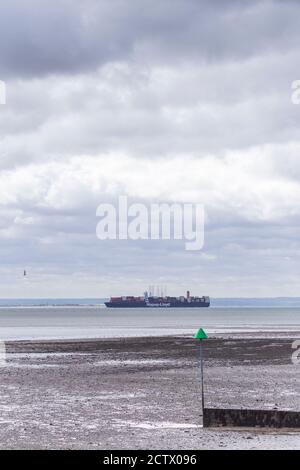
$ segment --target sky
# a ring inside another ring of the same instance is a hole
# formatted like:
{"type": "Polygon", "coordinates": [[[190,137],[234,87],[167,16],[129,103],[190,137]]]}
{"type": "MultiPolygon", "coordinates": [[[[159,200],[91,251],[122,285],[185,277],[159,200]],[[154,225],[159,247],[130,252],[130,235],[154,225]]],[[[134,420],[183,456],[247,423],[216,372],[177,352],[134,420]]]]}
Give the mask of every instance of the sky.
{"type": "Polygon", "coordinates": [[[166,285],[170,294],[179,295],[189,288],[192,294],[226,297],[300,296],[300,107],[291,102],[291,83],[300,78],[300,3],[296,1],[246,0],[95,0],[2,0],[0,20],[0,79],[6,84],[6,105],[0,104],[0,298],[78,297],[102,297],[112,295],[140,294],[151,284],[166,285]],[[115,203],[120,195],[126,195],[132,203],[186,203],[203,204],[205,209],[205,240],[200,251],[186,251],[182,240],[100,240],[96,238],[97,208],[101,203],[115,203]]]}

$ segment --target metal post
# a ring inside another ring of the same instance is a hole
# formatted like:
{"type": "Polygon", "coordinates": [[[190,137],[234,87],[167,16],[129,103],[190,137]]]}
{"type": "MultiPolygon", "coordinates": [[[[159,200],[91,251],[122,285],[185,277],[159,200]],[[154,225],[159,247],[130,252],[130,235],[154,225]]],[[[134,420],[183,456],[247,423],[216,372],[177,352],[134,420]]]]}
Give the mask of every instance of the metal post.
{"type": "Polygon", "coordinates": [[[202,405],[202,416],[204,420],[204,411],[205,407],[204,400],[204,383],[203,364],[203,357],[202,340],[208,338],[207,334],[205,332],[201,327],[194,336],[194,338],[199,340],[199,349],[200,361],[201,381],[201,389],[202,401],[201,399],[202,405]]]}
{"type": "Polygon", "coordinates": [[[202,404],[202,416],[204,416],[204,387],[203,370],[203,352],[202,345],[202,341],[200,338],[200,359],[201,377],[201,386],[202,404]]]}

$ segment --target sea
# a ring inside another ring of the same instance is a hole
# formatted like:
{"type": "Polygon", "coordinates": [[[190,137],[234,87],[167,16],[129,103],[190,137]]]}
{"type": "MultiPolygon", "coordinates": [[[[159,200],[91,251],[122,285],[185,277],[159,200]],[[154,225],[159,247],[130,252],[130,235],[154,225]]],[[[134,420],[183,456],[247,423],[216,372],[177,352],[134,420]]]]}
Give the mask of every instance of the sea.
{"type": "Polygon", "coordinates": [[[192,335],[200,327],[205,329],[208,334],[227,333],[245,333],[256,336],[257,332],[268,334],[291,333],[300,334],[300,298],[254,299],[211,299],[211,307],[196,309],[159,309],[155,308],[143,309],[107,309],[104,304],[104,299],[0,299],[0,341],[19,340],[66,339],[74,339],[169,335],[192,335]]]}

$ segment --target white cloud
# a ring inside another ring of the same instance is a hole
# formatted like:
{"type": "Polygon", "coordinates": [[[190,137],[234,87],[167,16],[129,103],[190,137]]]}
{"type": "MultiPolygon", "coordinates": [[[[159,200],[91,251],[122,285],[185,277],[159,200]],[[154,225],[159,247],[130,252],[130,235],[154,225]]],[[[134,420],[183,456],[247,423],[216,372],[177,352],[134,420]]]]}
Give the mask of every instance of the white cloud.
{"type": "Polygon", "coordinates": [[[74,156],[62,160],[19,166],[15,169],[3,171],[0,176],[0,203],[4,206],[27,208],[30,212],[44,208],[51,210],[80,212],[86,209],[91,209],[104,198],[114,198],[121,194],[125,194],[132,198],[150,200],[159,200],[204,203],[208,208],[222,212],[233,212],[240,218],[253,221],[271,221],[298,214],[300,209],[300,183],[292,176],[299,166],[298,159],[300,144],[292,143],[284,145],[268,145],[255,147],[245,150],[226,151],[222,156],[207,155],[200,158],[187,154],[180,154],[171,158],[141,159],[123,154],[108,154],[93,156],[74,156]],[[294,170],[290,175],[286,168],[287,159],[294,170]]]}

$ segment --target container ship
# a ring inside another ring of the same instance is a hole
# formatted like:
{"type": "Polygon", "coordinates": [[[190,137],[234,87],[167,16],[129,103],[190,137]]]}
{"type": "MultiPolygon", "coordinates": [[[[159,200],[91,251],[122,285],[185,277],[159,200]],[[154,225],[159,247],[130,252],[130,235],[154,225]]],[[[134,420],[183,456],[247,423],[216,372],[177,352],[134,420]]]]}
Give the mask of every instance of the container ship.
{"type": "Polygon", "coordinates": [[[173,297],[169,296],[158,296],[148,295],[148,291],[144,293],[144,296],[140,297],[129,296],[117,297],[111,297],[109,301],[105,303],[106,307],[111,308],[189,308],[210,307],[210,298],[207,296],[197,297],[199,296],[191,296],[189,291],[187,291],[186,296],[173,297]]]}

